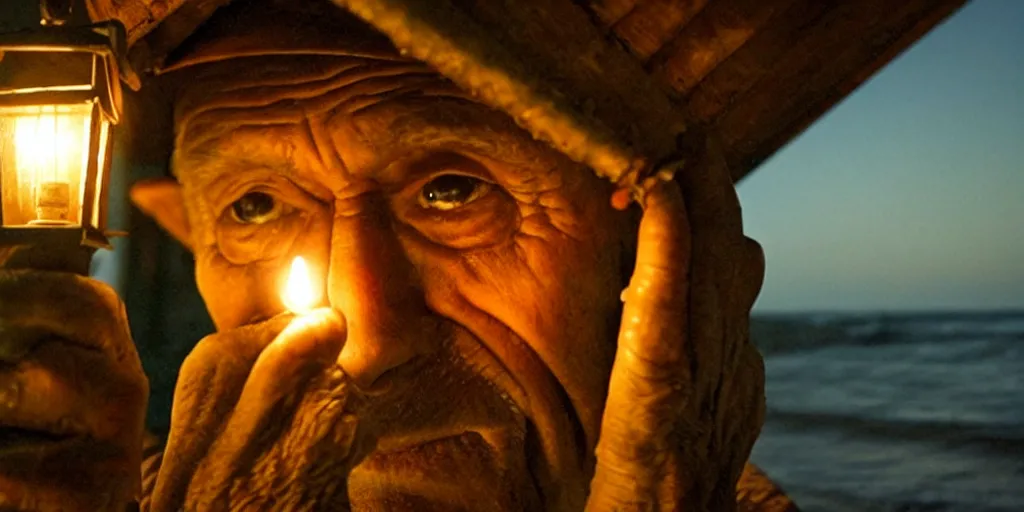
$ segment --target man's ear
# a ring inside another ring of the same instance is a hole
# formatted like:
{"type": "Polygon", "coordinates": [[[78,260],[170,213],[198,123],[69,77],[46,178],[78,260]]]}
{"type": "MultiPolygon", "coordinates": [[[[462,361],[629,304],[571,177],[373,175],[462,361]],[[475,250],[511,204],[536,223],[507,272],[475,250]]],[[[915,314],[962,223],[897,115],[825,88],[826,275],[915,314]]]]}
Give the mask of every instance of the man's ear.
{"type": "Polygon", "coordinates": [[[133,203],[144,213],[151,217],[169,233],[188,249],[192,250],[191,231],[186,211],[181,185],[172,178],[163,177],[151,179],[142,180],[132,185],[130,192],[130,197],[133,203]]]}

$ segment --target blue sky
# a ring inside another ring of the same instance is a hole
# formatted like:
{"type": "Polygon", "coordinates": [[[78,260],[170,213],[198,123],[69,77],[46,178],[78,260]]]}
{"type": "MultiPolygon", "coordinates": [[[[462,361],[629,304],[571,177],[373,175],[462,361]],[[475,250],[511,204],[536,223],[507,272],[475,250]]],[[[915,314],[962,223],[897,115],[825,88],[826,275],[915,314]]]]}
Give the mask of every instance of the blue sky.
{"type": "Polygon", "coordinates": [[[886,67],[739,185],[746,232],[764,245],[767,261],[766,281],[755,311],[835,310],[896,310],[1024,308],[1024,0],[974,0],[886,67]]]}

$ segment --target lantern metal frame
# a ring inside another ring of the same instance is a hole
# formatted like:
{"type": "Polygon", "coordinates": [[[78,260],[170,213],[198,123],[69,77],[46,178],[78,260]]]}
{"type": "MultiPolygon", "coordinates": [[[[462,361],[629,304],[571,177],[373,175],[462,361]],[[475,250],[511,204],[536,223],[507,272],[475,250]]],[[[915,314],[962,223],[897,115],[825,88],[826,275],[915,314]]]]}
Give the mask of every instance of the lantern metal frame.
{"type": "Polygon", "coordinates": [[[105,141],[101,135],[104,122],[110,127],[120,123],[122,102],[120,80],[125,77],[136,79],[126,61],[126,39],[123,24],[114,20],[86,26],[44,26],[36,29],[0,34],[0,59],[5,52],[26,52],[59,53],[75,52],[92,54],[92,77],[89,85],[25,87],[0,91],[0,108],[91,104],[88,157],[80,211],[77,224],[66,226],[3,226],[3,210],[0,207],[0,246],[37,245],[55,248],[79,246],[90,255],[95,249],[112,247],[105,232],[107,219],[107,201],[113,136],[110,129],[105,135],[105,141]]]}

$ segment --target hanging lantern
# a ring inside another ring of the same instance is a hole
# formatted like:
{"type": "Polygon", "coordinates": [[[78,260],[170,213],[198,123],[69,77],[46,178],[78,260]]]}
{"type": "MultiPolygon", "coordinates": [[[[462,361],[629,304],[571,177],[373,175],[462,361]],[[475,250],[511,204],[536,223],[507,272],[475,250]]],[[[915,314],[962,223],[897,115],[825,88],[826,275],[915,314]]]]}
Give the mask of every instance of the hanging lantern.
{"type": "Polygon", "coordinates": [[[70,12],[60,2],[41,0],[42,28],[0,35],[0,267],[25,267],[71,271],[86,274],[93,250],[110,247],[106,234],[107,193],[112,147],[111,128],[121,119],[121,75],[128,70],[123,61],[124,28],[116,21],[77,27],[63,26],[62,17],[70,12]]]}

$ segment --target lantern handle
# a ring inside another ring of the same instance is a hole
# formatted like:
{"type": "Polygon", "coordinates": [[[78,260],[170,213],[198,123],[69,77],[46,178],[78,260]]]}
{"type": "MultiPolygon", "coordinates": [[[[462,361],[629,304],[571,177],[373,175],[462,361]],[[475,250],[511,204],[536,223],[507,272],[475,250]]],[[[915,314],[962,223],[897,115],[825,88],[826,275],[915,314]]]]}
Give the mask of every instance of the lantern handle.
{"type": "MultiPolygon", "coordinates": [[[[94,24],[89,26],[93,31],[103,36],[108,42],[113,69],[116,73],[113,81],[122,81],[133,90],[138,91],[141,86],[141,80],[131,65],[127,57],[127,35],[124,27],[118,20],[107,20],[109,21],[94,24]]],[[[65,26],[71,19],[77,0],[39,0],[40,14],[40,23],[44,26],[65,26]]],[[[4,52],[0,51],[0,60],[4,52]]]]}

